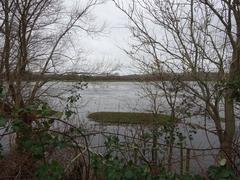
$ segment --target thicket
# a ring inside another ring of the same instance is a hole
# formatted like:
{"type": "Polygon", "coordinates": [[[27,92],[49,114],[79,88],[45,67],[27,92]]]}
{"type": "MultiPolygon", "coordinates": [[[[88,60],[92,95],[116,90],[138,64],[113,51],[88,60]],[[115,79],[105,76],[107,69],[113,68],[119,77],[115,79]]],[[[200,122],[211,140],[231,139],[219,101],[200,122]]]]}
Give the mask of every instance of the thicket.
{"type": "MultiPolygon", "coordinates": [[[[106,140],[104,144],[104,150],[101,154],[91,146],[88,137],[91,133],[85,129],[72,125],[68,120],[74,115],[73,106],[80,98],[80,94],[74,95],[73,93],[67,100],[64,113],[62,119],[55,117],[52,109],[41,101],[37,101],[29,107],[13,112],[8,116],[1,113],[0,121],[1,131],[0,139],[2,144],[4,138],[10,135],[14,136],[15,141],[10,150],[4,152],[1,144],[0,178],[5,179],[47,179],[51,180],[60,179],[97,179],[120,180],[150,180],[159,179],[180,180],[227,179],[231,180],[238,179],[238,172],[227,166],[225,161],[221,160],[218,166],[210,166],[206,174],[194,175],[186,171],[181,173],[180,168],[177,173],[170,170],[163,164],[158,164],[152,161],[148,161],[141,153],[141,149],[140,145],[121,141],[118,135],[114,134],[105,134],[106,140]],[[24,112],[33,114],[36,119],[30,124],[21,120],[17,112],[24,112]],[[61,126],[67,127],[65,131],[53,128],[55,122],[61,123],[61,126]],[[134,156],[135,159],[127,158],[127,154],[134,156]]],[[[165,142],[169,142],[173,143],[178,139],[181,143],[186,138],[179,132],[175,129],[173,134],[170,123],[161,129],[169,136],[165,136],[165,142]]],[[[5,96],[2,85],[0,89],[1,104],[3,104],[5,96]]],[[[152,134],[145,134],[144,140],[151,139],[152,134]]],[[[164,149],[159,146],[157,150],[161,151],[164,149]]]]}

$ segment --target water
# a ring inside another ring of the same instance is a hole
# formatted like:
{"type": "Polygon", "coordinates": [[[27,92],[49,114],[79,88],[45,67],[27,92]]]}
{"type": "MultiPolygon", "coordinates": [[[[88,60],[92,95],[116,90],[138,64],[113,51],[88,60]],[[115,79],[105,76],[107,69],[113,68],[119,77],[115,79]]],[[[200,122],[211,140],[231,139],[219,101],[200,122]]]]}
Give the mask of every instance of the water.
{"type": "MultiPolygon", "coordinates": [[[[146,132],[150,132],[150,128],[146,127],[142,127],[139,125],[108,125],[96,123],[87,118],[87,115],[92,112],[110,111],[119,112],[152,112],[152,106],[151,101],[145,97],[141,89],[143,85],[142,83],[125,82],[95,82],[88,84],[88,88],[77,92],[80,93],[82,98],[76,103],[77,117],[72,123],[78,126],[83,126],[91,131],[103,132],[117,134],[122,142],[129,143],[138,143],[142,145],[140,141],[136,142],[136,140],[129,138],[126,140],[125,136],[135,137],[139,138],[143,131],[146,132]]],[[[198,129],[196,134],[192,133],[193,141],[188,138],[185,141],[185,147],[193,149],[210,149],[219,147],[218,137],[212,133],[208,133],[204,130],[198,129]]],[[[208,150],[204,151],[200,150],[191,151],[191,158],[194,159],[190,161],[191,171],[196,173],[197,172],[205,171],[208,166],[217,162],[216,155],[218,150],[208,150]]],[[[190,119],[186,117],[184,123],[178,125],[179,130],[184,136],[188,137],[191,129],[184,124],[190,122],[193,124],[206,125],[207,128],[214,128],[213,123],[207,119],[206,120],[201,116],[197,116],[190,119]]],[[[106,140],[105,136],[99,135],[89,136],[89,141],[92,147],[99,147],[103,145],[106,140]]],[[[164,97],[160,98],[160,111],[169,114],[171,113],[164,97]]],[[[174,154],[175,161],[179,161],[180,149],[174,149],[174,154]]],[[[71,88],[70,83],[64,83],[59,86],[71,88]]],[[[105,148],[96,148],[95,150],[99,152],[103,152],[105,148]]],[[[175,163],[172,167],[177,166],[179,170],[179,163],[175,163]]],[[[164,140],[160,138],[158,142],[163,144],[164,140]]],[[[146,158],[151,159],[150,154],[148,154],[146,158]]],[[[160,151],[158,156],[163,156],[160,151]]],[[[60,89],[58,86],[55,91],[55,92],[60,89]]],[[[159,94],[163,94],[161,91],[159,94]]]]}
{"type": "MultiPolygon", "coordinates": [[[[142,90],[143,83],[125,82],[93,82],[88,84],[88,87],[82,90],[76,89],[75,93],[70,91],[75,83],[63,82],[65,83],[59,83],[53,84],[49,91],[53,98],[46,97],[45,99],[50,103],[50,105],[58,110],[64,110],[65,100],[54,98],[57,96],[67,97],[73,95],[80,94],[81,96],[80,100],[74,105],[74,110],[78,113],[71,122],[71,123],[77,126],[82,126],[92,132],[95,131],[117,134],[122,142],[126,141],[129,143],[140,143],[140,146],[143,145],[141,141],[134,140],[134,138],[124,138],[124,136],[128,136],[138,138],[140,137],[142,133],[150,132],[151,128],[138,125],[121,126],[111,125],[105,125],[94,122],[87,118],[87,115],[92,112],[108,111],[123,112],[152,112],[152,103],[144,94],[142,90]]],[[[219,143],[216,136],[203,130],[197,130],[197,134],[192,134],[193,140],[187,138],[185,141],[185,146],[194,149],[206,149],[219,147],[219,143]]],[[[201,170],[206,170],[206,167],[217,162],[213,156],[207,154],[216,154],[216,151],[196,151],[191,151],[191,158],[194,158],[190,162],[191,167],[190,170],[194,172],[201,172],[201,170]]],[[[106,137],[98,133],[97,135],[88,137],[92,148],[104,145],[106,137]]],[[[206,124],[207,128],[214,127],[213,125],[207,118],[205,122],[203,117],[199,116],[190,119],[186,117],[185,123],[189,122],[202,125],[206,124]]],[[[165,98],[161,97],[158,105],[160,110],[160,111],[170,115],[169,107],[167,104],[165,98]]],[[[189,130],[184,123],[178,125],[179,130],[184,136],[188,137],[189,133],[189,130]]],[[[175,160],[179,160],[179,149],[174,149],[174,156],[175,160]]],[[[95,148],[96,151],[103,152],[104,148],[95,148]]],[[[165,138],[160,138],[158,143],[163,143],[165,138]]],[[[53,125],[57,128],[62,125],[58,124],[53,125]]],[[[150,154],[146,154],[146,158],[150,159],[150,154]]],[[[49,84],[42,88],[48,88],[49,84]]],[[[181,96],[177,101],[181,102],[181,96]]],[[[159,152],[159,156],[165,155],[159,152]]],[[[179,170],[179,163],[176,164],[179,170]]],[[[163,94],[163,92],[158,92],[159,94],[163,94]]]]}

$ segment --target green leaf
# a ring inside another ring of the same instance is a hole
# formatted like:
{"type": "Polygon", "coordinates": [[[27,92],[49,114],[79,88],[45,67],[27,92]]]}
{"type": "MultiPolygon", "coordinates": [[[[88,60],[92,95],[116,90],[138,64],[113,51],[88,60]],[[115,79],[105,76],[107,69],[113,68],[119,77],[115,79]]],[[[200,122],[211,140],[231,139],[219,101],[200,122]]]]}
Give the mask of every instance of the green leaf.
{"type": "Polygon", "coordinates": [[[0,116],[0,127],[4,127],[5,126],[7,122],[6,119],[0,116]]]}
{"type": "Polygon", "coordinates": [[[37,179],[42,180],[57,180],[59,179],[63,176],[64,172],[64,168],[56,161],[54,161],[48,164],[44,164],[40,166],[37,168],[36,175],[37,179]]]}
{"type": "Polygon", "coordinates": [[[221,159],[219,162],[220,166],[225,166],[227,161],[225,158],[221,159]]]}
{"type": "Polygon", "coordinates": [[[124,177],[128,179],[132,179],[134,176],[134,174],[131,170],[127,169],[124,174],[124,177]]]}

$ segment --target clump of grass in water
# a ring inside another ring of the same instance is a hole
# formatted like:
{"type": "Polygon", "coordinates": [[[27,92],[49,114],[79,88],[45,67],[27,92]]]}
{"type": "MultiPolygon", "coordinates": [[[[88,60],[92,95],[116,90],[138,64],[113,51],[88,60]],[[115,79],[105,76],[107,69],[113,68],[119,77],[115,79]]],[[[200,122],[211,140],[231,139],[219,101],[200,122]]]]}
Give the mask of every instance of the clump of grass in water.
{"type": "Polygon", "coordinates": [[[161,125],[170,121],[171,121],[171,116],[169,115],[159,114],[155,115],[151,113],[147,113],[131,112],[95,112],[89,114],[88,117],[94,121],[102,123],[117,124],[134,124],[153,125],[161,125]]]}

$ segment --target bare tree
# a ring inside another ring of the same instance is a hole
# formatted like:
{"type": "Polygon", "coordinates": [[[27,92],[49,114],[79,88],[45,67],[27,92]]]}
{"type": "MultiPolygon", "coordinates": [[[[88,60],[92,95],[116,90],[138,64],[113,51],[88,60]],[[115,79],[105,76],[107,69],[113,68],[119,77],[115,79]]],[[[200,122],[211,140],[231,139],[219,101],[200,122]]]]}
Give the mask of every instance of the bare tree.
{"type": "Polygon", "coordinates": [[[181,74],[187,75],[195,82],[186,82],[184,78],[179,80],[185,92],[185,96],[192,96],[194,100],[192,104],[207,114],[209,119],[214,123],[219,140],[221,148],[229,162],[232,161],[233,142],[236,129],[236,97],[239,96],[239,87],[235,86],[239,82],[240,72],[240,4],[238,0],[222,0],[218,1],[210,0],[187,0],[183,1],[165,0],[132,0],[128,3],[122,3],[116,0],[113,0],[117,7],[121,9],[128,17],[130,21],[130,29],[135,41],[130,52],[128,51],[129,55],[140,64],[141,68],[148,72],[152,72],[152,70],[158,70],[161,66],[165,70],[171,72],[172,77],[181,74]],[[208,81],[214,78],[214,81],[208,81]],[[224,119],[223,123],[221,115],[224,119]]]}
{"type": "Polygon", "coordinates": [[[169,120],[167,121],[163,119],[161,120],[163,121],[161,126],[153,126],[152,129],[153,142],[152,155],[152,161],[156,163],[158,160],[157,144],[158,144],[160,133],[164,137],[166,145],[166,151],[167,153],[165,157],[167,161],[169,171],[171,169],[173,153],[173,148],[175,143],[180,143],[176,141],[178,137],[177,132],[178,132],[177,125],[181,120],[183,116],[180,111],[182,110],[180,107],[180,101],[178,101],[178,96],[181,89],[181,85],[174,77],[169,81],[163,81],[162,76],[162,71],[158,72],[154,71],[153,73],[161,80],[145,82],[141,87],[144,99],[148,99],[151,113],[152,113],[155,121],[158,121],[155,123],[159,123],[159,115],[165,114],[169,114],[169,120]]]}
{"type": "Polygon", "coordinates": [[[7,99],[7,106],[13,110],[24,108],[33,103],[33,102],[39,95],[39,91],[46,81],[40,80],[33,82],[27,82],[29,74],[35,73],[41,76],[50,71],[52,72],[56,72],[58,68],[57,67],[62,64],[62,61],[69,59],[65,49],[66,49],[71,42],[71,34],[77,35],[75,31],[82,31],[88,33],[95,33],[101,31],[101,27],[97,28],[90,19],[89,14],[93,7],[103,2],[98,0],[91,0],[86,2],[82,2],[81,5],[76,4],[75,9],[64,10],[63,1],[53,0],[28,0],[24,1],[14,0],[0,0],[0,12],[1,16],[0,23],[0,29],[1,47],[0,51],[1,55],[0,64],[0,71],[1,79],[4,83],[7,99]]]}

